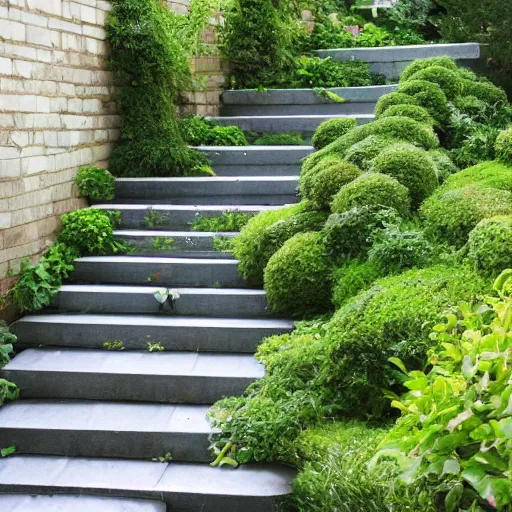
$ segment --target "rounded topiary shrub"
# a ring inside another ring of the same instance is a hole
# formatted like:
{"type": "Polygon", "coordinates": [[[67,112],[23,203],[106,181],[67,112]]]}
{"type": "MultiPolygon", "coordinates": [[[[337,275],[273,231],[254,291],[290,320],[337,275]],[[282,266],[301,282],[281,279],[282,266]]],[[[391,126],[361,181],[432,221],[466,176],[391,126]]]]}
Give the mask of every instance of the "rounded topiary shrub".
{"type": "Polygon", "coordinates": [[[512,216],[497,216],[484,219],[469,233],[468,244],[468,259],[479,271],[496,276],[506,269],[512,267],[512,216]]]}
{"type": "Polygon", "coordinates": [[[489,161],[465,169],[456,173],[448,178],[442,188],[439,192],[468,186],[469,185],[477,185],[480,187],[491,188],[512,191],[512,166],[496,161],[489,161]]]}
{"type": "Polygon", "coordinates": [[[504,90],[488,82],[478,82],[467,80],[463,80],[463,95],[476,97],[490,106],[500,106],[507,105],[508,101],[507,96],[504,90]]]}
{"type": "Polygon", "coordinates": [[[386,109],[384,113],[380,116],[381,118],[390,117],[408,117],[413,119],[419,122],[432,126],[436,123],[434,120],[426,109],[420,106],[416,105],[393,105],[386,109]]]}
{"type": "Polygon", "coordinates": [[[510,191],[484,187],[476,185],[469,185],[464,187],[452,189],[443,187],[428,199],[422,206],[420,212],[424,220],[427,231],[439,239],[456,247],[461,247],[466,243],[470,231],[483,219],[487,217],[512,214],[512,195],[510,191]]]}
{"type": "Polygon", "coordinates": [[[411,96],[407,94],[397,92],[393,92],[382,96],[378,100],[376,105],[375,112],[376,118],[379,118],[386,110],[392,106],[403,105],[418,105],[418,102],[411,96]]]}
{"type": "Polygon", "coordinates": [[[400,82],[402,83],[408,81],[414,74],[423,69],[433,66],[439,67],[440,66],[453,71],[459,71],[456,62],[452,59],[448,57],[430,57],[432,58],[421,59],[415,60],[405,68],[401,75],[400,82]]]}
{"type": "Polygon", "coordinates": [[[450,110],[448,106],[448,101],[446,96],[442,89],[437,84],[423,80],[413,80],[403,83],[397,91],[414,97],[418,104],[426,109],[437,123],[442,126],[447,122],[450,116],[450,110]]]}
{"type": "Polygon", "coordinates": [[[495,147],[496,151],[497,159],[503,162],[512,165],[512,127],[499,134],[496,140],[495,147]]]}
{"type": "Polygon", "coordinates": [[[409,215],[410,204],[409,192],[407,188],[392,177],[384,174],[372,173],[366,173],[355,180],[341,188],[334,197],[331,206],[332,213],[342,213],[356,207],[361,207],[365,206],[387,208],[394,208],[400,215],[405,216],[409,215]]]}
{"type": "Polygon", "coordinates": [[[412,75],[408,81],[412,81],[416,80],[425,81],[437,84],[445,94],[448,100],[452,100],[461,95],[463,84],[458,70],[449,69],[441,66],[430,66],[418,71],[412,75]]]}
{"type": "Polygon", "coordinates": [[[399,143],[386,149],[374,160],[373,171],[391,176],[403,185],[409,190],[411,201],[411,206],[414,210],[419,206],[421,202],[433,192],[438,185],[436,170],[432,161],[427,152],[410,144],[399,143]]]}
{"type": "Polygon", "coordinates": [[[328,154],[320,158],[314,166],[303,166],[299,178],[298,190],[302,197],[309,197],[311,192],[311,186],[313,178],[320,172],[330,168],[338,166],[344,162],[340,155],[336,154],[328,154]]]}
{"type": "Polygon", "coordinates": [[[355,165],[364,171],[370,171],[374,158],[384,149],[395,143],[400,142],[396,139],[390,138],[383,136],[372,135],[353,145],[344,153],[344,160],[355,165]]]}
{"type": "Polygon", "coordinates": [[[338,118],[334,119],[331,119],[324,122],[319,125],[315,132],[312,140],[313,146],[317,149],[321,149],[356,127],[357,123],[354,118],[338,118]]]}
{"type": "Polygon", "coordinates": [[[299,317],[325,312],[330,309],[330,302],[332,282],[332,261],[327,256],[322,233],[302,233],[291,238],[271,257],[265,270],[264,283],[270,308],[273,312],[299,317]]]}
{"type": "Polygon", "coordinates": [[[331,202],[335,194],[345,185],[351,182],[357,178],[362,174],[361,170],[353,164],[346,162],[340,162],[339,164],[329,166],[312,175],[310,190],[307,199],[310,199],[314,205],[320,209],[328,209],[331,202]]]}
{"type": "Polygon", "coordinates": [[[439,183],[443,183],[447,178],[458,171],[458,169],[451,159],[447,151],[443,149],[428,150],[428,154],[432,161],[434,165],[439,183]]]}

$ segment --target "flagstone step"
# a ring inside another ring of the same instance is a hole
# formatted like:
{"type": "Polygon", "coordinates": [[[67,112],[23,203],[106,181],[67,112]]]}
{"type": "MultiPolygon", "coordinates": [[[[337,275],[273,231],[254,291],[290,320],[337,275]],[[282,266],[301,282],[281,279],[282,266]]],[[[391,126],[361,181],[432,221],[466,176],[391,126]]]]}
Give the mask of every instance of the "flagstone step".
{"type": "MultiPolygon", "coordinates": [[[[211,467],[205,464],[189,463],[174,463],[168,464],[140,461],[130,461],[114,459],[69,458],[45,456],[15,456],[0,460],[0,492],[57,495],[61,493],[87,495],[107,494],[113,497],[117,496],[163,500],[173,512],[257,512],[278,510],[279,502],[291,492],[291,481],[297,473],[294,469],[278,465],[247,465],[233,471],[211,467]]],[[[101,509],[92,509],[88,512],[107,512],[101,509]]]]}
{"type": "Polygon", "coordinates": [[[12,325],[12,330],[18,337],[19,346],[32,347],[43,346],[85,348],[103,348],[105,343],[121,340],[126,350],[147,350],[147,342],[160,343],[165,350],[216,352],[234,352],[253,353],[263,338],[289,332],[295,327],[293,321],[267,318],[215,318],[192,316],[137,315],[121,314],[55,314],[45,314],[27,315],[12,325]]]}
{"type": "Polygon", "coordinates": [[[99,285],[63,285],[60,290],[54,302],[54,308],[67,312],[93,313],[112,314],[144,314],[170,316],[195,316],[219,318],[258,318],[270,315],[267,305],[266,294],[263,290],[242,289],[186,288],[180,288],[174,289],[180,296],[172,305],[168,302],[162,305],[155,295],[161,300],[165,299],[161,294],[167,290],[155,286],[99,285]]]}
{"type": "Polygon", "coordinates": [[[214,431],[206,417],[209,406],[196,405],[150,404],[72,400],[64,401],[42,399],[38,400],[20,400],[4,405],[0,410],[0,446],[15,446],[17,454],[56,455],[71,457],[99,457],[149,460],[171,454],[173,461],[200,462],[210,462],[214,458],[209,448],[209,437],[214,431]]]}
{"type": "Polygon", "coordinates": [[[17,384],[20,389],[22,398],[69,399],[199,404],[211,404],[224,397],[241,395],[247,386],[264,375],[264,368],[251,355],[235,354],[219,354],[180,352],[156,352],[114,351],[83,349],[55,349],[39,348],[25,350],[12,359],[0,372],[1,376],[17,384]]]}

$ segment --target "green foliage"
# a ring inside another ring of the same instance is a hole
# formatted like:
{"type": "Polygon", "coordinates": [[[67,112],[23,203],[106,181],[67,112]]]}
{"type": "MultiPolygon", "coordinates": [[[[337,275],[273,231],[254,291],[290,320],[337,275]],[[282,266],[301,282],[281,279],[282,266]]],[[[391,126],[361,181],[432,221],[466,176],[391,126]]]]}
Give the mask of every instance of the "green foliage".
{"type": "Polygon", "coordinates": [[[184,118],[181,127],[183,133],[183,137],[186,143],[195,146],[207,145],[208,146],[239,146],[248,145],[244,132],[239,128],[235,126],[222,126],[216,121],[205,119],[199,116],[189,116],[184,118]]]}
{"type": "Polygon", "coordinates": [[[75,181],[78,187],[81,196],[86,197],[92,201],[102,201],[115,199],[115,178],[107,170],[90,166],[81,166],[75,178],[75,181]]]}
{"type": "Polygon", "coordinates": [[[510,448],[511,344],[510,314],[512,302],[506,291],[511,273],[507,270],[494,284],[501,297],[487,297],[483,302],[472,307],[463,303],[456,311],[448,313],[443,322],[434,327],[430,336],[435,344],[430,353],[429,372],[408,371],[400,361],[392,360],[404,373],[404,383],[408,391],[401,397],[394,400],[391,404],[402,412],[402,416],[382,442],[374,461],[395,459],[401,472],[400,478],[405,484],[414,485],[428,479],[436,489],[438,502],[445,504],[447,510],[508,510],[512,500],[512,486],[509,475],[509,470],[512,453],[510,448]]]}
{"type": "Polygon", "coordinates": [[[297,132],[286,132],[288,133],[272,134],[265,134],[257,139],[252,143],[255,145],[271,146],[272,145],[305,145],[304,141],[301,134],[297,132]]]}
{"type": "Polygon", "coordinates": [[[323,88],[314,88],[314,91],[318,98],[322,100],[326,103],[345,103],[346,100],[337,94],[330,90],[323,88]]]}
{"type": "Polygon", "coordinates": [[[195,219],[190,225],[191,231],[210,232],[238,232],[254,217],[254,213],[248,213],[236,211],[224,211],[221,215],[213,217],[208,217],[197,214],[195,219]]]}
{"type": "Polygon", "coordinates": [[[16,400],[19,396],[19,390],[15,383],[0,378],[0,406],[4,404],[8,399],[9,401],[16,400]]]}
{"type": "Polygon", "coordinates": [[[162,352],[165,351],[165,347],[159,342],[147,342],[146,344],[150,353],[158,352],[162,352]]]}
{"type": "Polygon", "coordinates": [[[124,350],[124,342],[121,340],[116,340],[111,342],[109,341],[104,342],[103,347],[105,349],[111,351],[119,351],[124,350]]]}
{"type": "Polygon", "coordinates": [[[469,233],[467,252],[468,259],[474,266],[478,270],[490,275],[495,276],[507,268],[512,267],[512,253],[511,249],[512,239],[512,216],[497,216],[484,219],[478,223],[476,227],[469,233]]]}
{"type": "Polygon", "coordinates": [[[437,177],[439,182],[442,183],[450,176],[458,172],[457,168],[446,151],[442,149],[437,149],[428,151],[428,155],[431,159],[434,165],[436,172],[437,177]]]}
{"type": "Polygon", "coordinates": [[[372,167],[374,158],[379,155],[382,150],[398,141],[398,140],[382,136],[372,135],[368,137],[348,148],[344,154],[344,160],[355,165],[364,171],[369,171],[372,167]]]}
{"type": "Polygon", "coordinates": [[[406,187],[409,191],[411,202],[411,206],[414,210],[419,207],[420,203],[434,191],[438,185],[438,181],[436,171],[434,165],[427,152],[410,144],[403,143],[399,143],[383,150],[380,155],[375,158],[372,169],[375,172],[385,174],[391,176],[406,187]]]}
{"type": "Polygon", "coordinates": [[[10,354],[14,351],[13,345],[17,342],[17,338],[14,334],[10,333],[9,329],[5,322],[0,321],[0,368],[6,364],[10,361],[10,354]]]}
{"type": "Polygon", "coordinates": [[[476,185],[487,188],[495,188],[503,190],[507,190],[512,192],[512,167],[501,162],[485,162],[480,164],[463,170],[449,177],[446,181],[441,190],[451,190],[471,185],[476,185]]]}
{"type": "Polygon", "coordinates": [[[317,313],[328,311],[330,307],[332,263],[326,256],[326,251],[321,233],[310,232],[296,235],[287,241],[270,259],[264,273],[264,283],[270,307],[274,312],[291,315],[295,317],[302,317],[317,313]]]}
{"type": "Polygon", "coordinates": [[[339,164],[328,166],[313,174],[310,181],[310,185],[306,198],[311,200],[312,204],[321,209],[328,209],[333,198],[343,186],[351,182],[360,176],[361,172],[359,168],[347,162],[340,162],[339,164]]]}
{"type": "Polygon", "coordinates": [[[451,71],[456,72],[458,71],[458,67],[453,59],[449,57],[430,57],[432,58],[420,59],[415,60],[405,68],[401,75],[401,83],[405,82],[411,79],[414,74],[422,70],[433,66],[438,67],[442,67],[451,71]]]}
{"type": "MultiPolygon", "coordinates": [[[[500,130],[492,126],[486,124],[474,123],[470,121],[467,126],[463,126],[461,131],[462,139],[458,144],[452,143],[451,145],[456,147],[451,152],[454,162],[461,168],[472,166],[487,161],[492,160],[496,157],[495,144],[500,130]]],[[[458,138],[457,131],[459,127],[459,122],[452,123],[452,136],[455,132],[455,138],[458,138]]],[[[463,120],[462,125],[467,124],[463,120]]]]}
{"type": "Polygon", "coordinates": [[[488,109],[489,105],[483,101],[479,99],[474,96],[460,96],[453,101],[453,103],[455,108],[464,115],[469,117],[475,120],[479,120],[482,113],[488,109]]]}
{"type": "Polygon", "coordinates": [[[381,96],[377,102],[375,110],[376,119],[377,118],[381,117],[384,112],[393,106],[404,105],[413,105],[418,106],[417,100],[413,97],[407,94],[398,92],[394,92],[381,96]]]}
{"type": "Polygon", "coordinates": [[[60,243],[51,246],[49,250],[42,256],[37,264],[31,264],[29,260],[22,261],[18,279],[9,291],[9,296],[12,300],[14,305],[22,312],[31,312],[39,310],[51,304],[62,284],[63,279],[67,278],[70,272],[74,269],[73,262],[78,255],[75,249],[60,243]]]}
{"type": "Polygon", "coordinates": [[[498,136],[496,140],[495,146],[497,158],[502,162],[512,165],[512,128],[502,131],[498,136]]]}
{"type": "Polygon", "coordinates": [[[301,196],[308,197],[311,195],[311,189],[313,180],[317,174],[326,170],[332,167],[337,167],[345,163],[343,159],[337,154],[328,154],[320,158],[317,163],[309,168],[307,166],[303,166],[299,177],[298,189],[301,196]]]}
{"type": "Polygon", "coordinates": [[[457,69],[457,71],[441,66],[434,65],[422,69],[413,74],[407,81],[413,81],[417,80],[430,82],[439,85],[448,100],[452,100],[461,95],[463,86],[462,80],[457,69]]]}
{"type": "Polygon", "coordinates": [[[248,222],[242,229],[239,236],[234,239],[234,255],[239,261],[239,273],[246,279],[250,285],[259,286],[263,285],[262,270],[265,266],[266,260],[260,261],[258,255],[262,254],[262,245],[265,239],[265,231],[276,222],[306,211],[309,209],[309,204],[305,201],[291,206],[276,210],[268,210],[257,215],[248,222]]]}
{"type": "Polygon", "coordinates": [[[366,206],[378,208],[393,208],[403,216],[408,216],[410,207],[409,190],[392,177],[383,174],[373,173],[366,173],[355,180],[341,188],[338,193],[334,196],[331,208],[334,213],[343,213],[355,207],[362,207],[366,206]]]}
{"type": "Polygon", "coordinates": [[[336,118],[325,121],[319,125],[314,134],[312,142],[315,149],[320,149],[326,146],[338,138],[344,135],[354,128],[355,128],[357,124],[355,118],[336,118]]]}
{"type": "Polygon", "coordinates": [[[430,114],[426,109],[422,107],[417,105],[400,104],[398,105],[393,105],[389,107],[381,114],[380,118],[391,117],[408,117],[413,119],[419,122],[432,126],[434,125],[434,121],[430,114]]]}
{"type": "Polygon", "coordinates": [[[480,82],[468,80],[463,80],[463,94],[466,96],[473,96],[491,106],[502,106],[508,104],[507,96],[504,90],[496,86],[489,82],[480,82]]]}
{"type": "Polygon", "coordinates": [[[119,212],[108,212],[96,209],[84,209],[68,213],[62,216],[62,228],[58,237],[58,241],[71,249],[81,256],[100,255],[114,254],[127,248],[121,243],[114,240],[114,226],[118,221],[120,216],[119,212]]]}

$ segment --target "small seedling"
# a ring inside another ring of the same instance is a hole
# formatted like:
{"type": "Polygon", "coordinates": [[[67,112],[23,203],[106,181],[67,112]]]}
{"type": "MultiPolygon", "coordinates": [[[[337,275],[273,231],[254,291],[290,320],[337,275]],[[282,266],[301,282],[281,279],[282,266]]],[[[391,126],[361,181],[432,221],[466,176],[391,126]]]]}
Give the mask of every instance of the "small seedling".
{"type": "Polygon", "coordinates": [[[158,237],[154,239],[153,245],[153,249],[158,250],[170,250],[174,245],[175,241],[173,238],[167,237],[158,237]]]}
{"type": "Polygon", "coordinates": [[[0,450],[0,454],[2,457],[6,457],[15,453],[16,452],[16,448],[15,446],[11,446],[0,450]]]}
{"type": "Polygon", "coordinates": [[[153,458],[152,461],[156,462],[165,463],[169,463],[173,460],[171,452],[167,452],[164,456],[153,458]]]}
{"type": "Polygon", "coordinates": [[[103,344],[104,349],[114,351],[118,350],[116,351],[124,350],[124,344],[122,340],[115,340],[117,341],[110,342],[108,341],[103,344]]]}
{"type": "Polygon", "coordinates": [[[163,345],[159,342],[147,342],[148,349],[150,353],[157,352],[161,352],[165,351],[165,349],[163,345]]]}

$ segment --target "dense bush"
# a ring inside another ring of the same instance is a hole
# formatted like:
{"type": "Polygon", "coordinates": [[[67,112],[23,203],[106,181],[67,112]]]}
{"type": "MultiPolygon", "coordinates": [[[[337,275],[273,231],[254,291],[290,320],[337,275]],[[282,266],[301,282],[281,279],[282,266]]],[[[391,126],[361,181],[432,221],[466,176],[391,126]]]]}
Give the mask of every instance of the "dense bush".
{"type": "Polygon", "coordinates": [[[330,307],[332,271],[332,265],[330,260],[327,256],[322,233],[302,233],[295,236],[289,240],[271,257],[265,270],[264,281],[269,305],[274,312],[290,315],[294,317],[302,317],[316,313],[329,311],[330,307]]]}
{"type": "Polygon", "coordinates": [[[378,118],[389,108],[393,106],[404,105],[414,105],[418,106],[418,103],[415,98],[407,94],[398,92],[394,92],[381,96],[377,102],[376,106],[375,111],[376,118],[378,118]]]}
{"type": "Polygon", "coordinates": [[[393,208],[403,216],[409,216],[410,201],[409,192],[407,188],[392,177],[383,174],[373,173],[366,173],[343,187],[339,191],[334,197],[332,203],[331,208],[334,213],[343,213],[355,207],[360,207],[367,206],[374,207],[393,208]]]}
{"type": "Polygon", "coordinates": [[[450,176],[458,171],[456,165],[454,164],[446,151],[442,149],[437,149],[428,151],[428,155],[433,162],[436,172],[437,177],[440,183],[442,183],[450,176]]]}
{"type": "Polygon", "coordinates": [[[468,258],[470,262],[474,264],[475,268],[488,274],[496,276],[505,269],[512,267],[512,216],[497,216],[484,219],[469,233],[468,244],[468,258]]]}
{"type": "Polygon", "coordinates": [[[460,96],[453,101],[454,106],[458,111],[476,121],[483,121],[482,116],[488,108],[488,104],[474,96],[460,96]]]}
{"type": "Polygon", "coordinates": [[[512,165],[512,128],[508,128],[510,129],[501,132],[498,136],[496,140],[495,146],[497,158],[501,161],[508,164],[512,165]]]}
{"type": "Polygon", "coordinates": [[[199,116],[188,116],[183,119],[181,127],[184,139],[187,143],[193,146],[207,145],[212,146],[238,146],[247,145],[248,143],[243,131],[239,128],[235,126],[222,126],[214,121],[205,119],[199,116]]]}
{"type": "Polygon", "coordinates": [[[352,129],[356,127],[356,120],[353,118],[336,118],[334,119],[328,120],[320,124],[320,125],[316,130],[312,140],[315,149],[320,149],[326,146],[338,138],[344,135],[352,129]]]}
{"type": "Polygon", "coordinates": [[[461,95],[463,87],[462,79],[457,71],[440,66],[433,65],[422,69],[413,74],[407,81],[425,81],[437,84],[445,94],[448,100],[452,100],[461,95]]]}
{"type": "Polygon", "coordinates": [[[372,135],[368,137],[348,148],[344,154],[344,160],[355,165],[364,171],[369,171],[372,166],[374,158],[385,148],[399,141],[398,140],[382,136],[372,135]]]}
{"type": "Polygon", "coordinates": [[[399,143],[384,150],[380,155],[375,158],[373,165],[373,171],[391,176],[397,180],[409,190],[411,201],[411,207],[414,209],[418,208],[421,202],[433,192],[438,185],[438,181],[436,171],[434,165],[427,152],[410,144],[399,143]]]}
{"type": "Polygon", "coordinates": [[[507,104],[508,102],[506,93],[500,88],[488,82],[478,82],[467,80],[463,80],[463,94],[466,96],[473,96],[491,106],[502,106],[507,104]]]}
{"type": "Polygon", "coordinates": [[[426,68],[433,66],[442,67],[455,72],[459,70],[454,60],[449,57],[432,57],[430,58],[422,59],[418,59],[414,61],[405,68],[402,72],[400,82],[402,83],[407,81],[416,73],[426,68]]]}
{"type": "Polygon", "coordinates": [[[265,134],[258,138],[252,143],[255,145],[305,145],[304,141],[301,134],[297,132],[286,132],[288,133],[272,134],[265,134]]]}
{"type": "Polygon", "coordinates": [[[339,166],[345,163],[343,159],[338,154],[328,154],[319,159],[315,166],[308,168],[305,165],[302,169],[299,178],[298,190],[303,197],[310,197],[311,191],[312,181],[317,174],[330,168],[339,166]]]}
{"type": "Polygon", "coordinates": [[[338,163],[340,164],[328,166],[318,172],[313,174],[311,179],[309,192],[306,198],[310,200],[317,207],[321,209],[328,209],[333,198],[343,186],[351,182],[357,178],[362,174],[360,169],[351,163],[345,162],[338,163]]]}
{"type": "Polygon", "coordinates": [[[389,107],[381,114],[380,118],[391,117],[408,117],[413,119],[417,121],[428,125],[433,126],[435,122],[428,111],[424,108],[417,105],[413,105],[402,104],[398,105],[393,105],[389,107]]]}
{"type": "Polygon", "coordinates": [[[115,178],[107,170],[90,166],[81,166],[75,178],[75,181],[79,190],[80,195],[86,197],[92,201],[102,201],[115,199],[115,178]]]}

